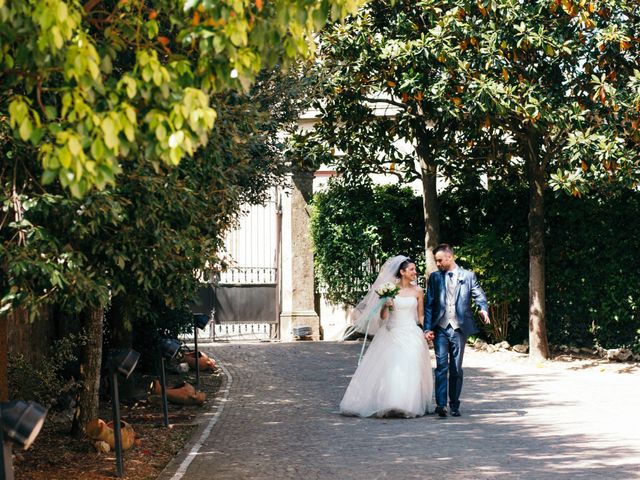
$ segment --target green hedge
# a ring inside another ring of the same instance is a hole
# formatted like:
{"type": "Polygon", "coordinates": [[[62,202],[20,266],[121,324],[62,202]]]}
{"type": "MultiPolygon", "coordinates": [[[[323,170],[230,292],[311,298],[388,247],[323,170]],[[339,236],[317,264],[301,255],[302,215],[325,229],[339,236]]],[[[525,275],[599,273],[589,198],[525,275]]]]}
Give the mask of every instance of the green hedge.
{"type": "Polygon", "coordinates": [[[489,191],[478,185],[473,188],[451,187],[440,194],[441,208],[441,240],[454,246],[458,263],[475,271],[493,309],[505,310],[508,325],[502,326],[505,335],[498,334],[493,327],[499,326],[500,321],[492,310],[492,327],[485,330],[490,340],[496,341],[506,339],[512,342],[520,342],[528,338],[528,254],[527,193],[524,189],[496,183],[489,191]]]}
{"type": "Polygon", "coordinates": [[[367,290],[380,266],[388,257],[399,254],[405,254],[416,260],[419,268],[424,265],[423,239],[424,225],[421,199],[415,196],[410,188],[395,185],[375,186],[368,184],[348,184],[339,179],[332,181],[326,191],[316,194],[313,199],[311,224],[315,255],[315,268],[317,285],[329,301],[338,304],[355,305],[367,290]]]}
{"type": "Polygon", "coordinates": [[[626,346],[640,352],[640,236],[637,231],[640,214],[640,192],[624,191],[606,198],[590,198],[582,200],[564,197],[550,201],[547,214],[548,225],[547,250],[547,300],[550,329],[556,342],[599,346],[606,348],[626,346]]]}
{"type": "MultiPolygon", "coordinates": [[[[619,191],[611,194],[580,199],[550,194],[547,198],[546,275],[547,327],[550,343],[589,347],[600,346],[607,348],[626,346],[640,352],[640,237],[637,233],[637,219],[640,215],[640,191],[619,191]]],[[[396,186],[388,187],[355,186],[334,182],[328,190],[315,196],[312,229],[315,246],[318,282],[331,301],[355,304],[374,275],[364,267],[369,263],[377,270],[379,263],[392,254],[403,253],[422,259],[423,240],[421,199],[408,190],[396,186]]],[[[459,263],[476,271],[491,304],[508,306],[509,329],[507,339],[516,343],[528,337],[528,201],[526,188],[503,183],[493,183],[490,189],[453,187],[441,193],[441,239],[455,246],[459,263]]]]}

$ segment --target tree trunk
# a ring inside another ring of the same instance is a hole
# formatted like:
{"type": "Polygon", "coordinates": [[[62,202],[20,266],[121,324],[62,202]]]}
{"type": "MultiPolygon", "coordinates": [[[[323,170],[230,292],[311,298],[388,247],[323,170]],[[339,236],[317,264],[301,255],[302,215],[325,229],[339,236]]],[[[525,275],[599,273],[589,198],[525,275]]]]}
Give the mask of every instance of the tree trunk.
{"type": "Polygon", "coordinates": [[[8,377],[8,321],[9,323],[8,314],[0,315],[0,401],[4,402],[9,400],[8,377]]]}
{"type": "Polygon", "coordinates": [[[425,225],[425,257],[427,274],[430,274],[437,269],[434,257],[432,251],[439,243],[440,229],[440,220],[439,209],[436,186],[436,166],[421,159],[423,194],[423,209],[425,225]]]}
{"type": "Polygon", "coordinates": [[[98,307],[82,312],[81,317],[83,328],[87,338],[87,342],[82,351],[80,362],[80,377],[81,385],[71,431],[72,435],[78,438],[83,436],[88,421],[98,418],[99,394],[99,389],[101,374],[103,331],[103,323],[104,307],[98,307]]]}
{"type": "Polygon", "coordinates": [[[440,224],[439,205],[437,193],[437,167],[431,155],[430,143],[426,132],[423,125],[419,125],[417,129],[417,144],[416,151],[419,156],[423,190],[423,210],[425,225],[425,230],[424,234],[425,246],[426,278],[437,269],[434,257],[432,251],[439,243],[440,230],[440,224]]]}
{"type": "Polygon", "coordinates": [[[549,350],[547,337],[545,313],[545,253],[544,230],[544,195],[546,187],[544,164],[538,154],[537,142],[534,135],[530,135],[526,158],[528,175],[529,191],[529,215],[528,219],[529,227],[529,354],[532,359],[549,359],[549,350]]]}

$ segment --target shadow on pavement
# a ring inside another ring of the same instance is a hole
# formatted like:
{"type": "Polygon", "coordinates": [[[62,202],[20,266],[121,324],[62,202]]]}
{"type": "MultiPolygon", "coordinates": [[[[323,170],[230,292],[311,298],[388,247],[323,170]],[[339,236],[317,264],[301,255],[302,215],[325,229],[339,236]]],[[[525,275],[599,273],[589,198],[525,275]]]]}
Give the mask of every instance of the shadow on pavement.
{"type": "Polygon", "coordinates": [[[219,475],[208,478],[241,478],[249,472],[251,478],[390,478],[469,478],[575,479],[592,478],[623,479],[638,478],[640,444],[598,435],[596,430],[562,415],[563,410],[580,407],[564,400],[560,392],[556,396],[547,394],[544,375],[512,375],[466,364],[462,417],[441,419],[433,415],[415,419],[363,419],[338,415],[338,405],[356,365],[361,343],[304,342],[283,344],[221,345],[209,349],[229,370],[234,380],[221,420],[203,446],[201,461],[211,461],[219,475]]]}

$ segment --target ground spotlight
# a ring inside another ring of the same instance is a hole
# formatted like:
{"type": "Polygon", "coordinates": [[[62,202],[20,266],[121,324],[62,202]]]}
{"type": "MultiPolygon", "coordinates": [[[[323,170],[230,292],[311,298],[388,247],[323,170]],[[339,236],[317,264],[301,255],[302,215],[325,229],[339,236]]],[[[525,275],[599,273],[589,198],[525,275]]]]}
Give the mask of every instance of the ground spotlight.
{"type": "Polygon", "coordinates": [[[194,321],[195,327],[199,329],[204,330],[208,324],[210,320],[210,319],[209,315],[205,314],[194,314],[193,317],[194,317],[194,321]]]}
{"type": "Polygon", "coordinates": [[[181,348],[181,343],[176,339],[164,338],[159,342],[160,360],[160,375],[164,421],[165,428],[169,426],[167,397],[166,392],[167,388],[166,386],[165,367],[164,365],[165,359],[172,359],[177,355],[181,348]]]}
{"type": "Polygon", "coordinates": [[[126,378],[128,378],[135,368],[140,357],[140,354],[134,350],[130,349],[128,350],[118,350],[111,353],[109,364],[109,368],[111,376],[111,388],[113,419],[114,437],[116,456],[116,469],[118,477],[122,477],[124,473],[122,447],[121,428],[118,385],[118,372],[126,378]]]}
{"type": "Polygon", "coordinates": [[[160,352],[162,358],[171,359],[175,357],[180,350],[181,344],[178,339],[163,338],[160,342],[160,352]]]}
{"type": "Polygon", "coordinates": [[[11,442],[21,445],[25,450],[29,448],[39,433],[43,425],[47,412],[45,408],[34,402],[27,402],[20,400],[0,403],[0,433],[2,445],[1,453],[3,480],[14,480],[12,460],[11,442]]]}

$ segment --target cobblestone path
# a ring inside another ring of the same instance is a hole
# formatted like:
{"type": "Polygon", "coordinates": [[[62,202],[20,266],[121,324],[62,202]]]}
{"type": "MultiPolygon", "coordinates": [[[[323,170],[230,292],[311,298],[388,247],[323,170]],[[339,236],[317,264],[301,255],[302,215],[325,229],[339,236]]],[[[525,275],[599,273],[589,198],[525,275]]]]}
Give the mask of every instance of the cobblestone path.
{"type": "Polygon", "coordinates": [[[337,413],[339,402],[356,365],[361,343],[298,342],[284,343],[223,344],[203,347],[224,367],[228,378],[212,411],[203,417],[203,424],[190,446],[166,468],[158,480],[321,479],[623,479],[640,478],[640,370],[637,365],[613,366],[574,362],[546,362],[536,365],[513,352],[481,353],[469,348],[465,355],[465,379],[460,418],[428,416],[417,419],[366,419],[342,417],[337,413]]]}

